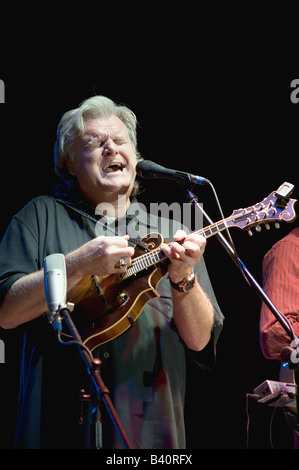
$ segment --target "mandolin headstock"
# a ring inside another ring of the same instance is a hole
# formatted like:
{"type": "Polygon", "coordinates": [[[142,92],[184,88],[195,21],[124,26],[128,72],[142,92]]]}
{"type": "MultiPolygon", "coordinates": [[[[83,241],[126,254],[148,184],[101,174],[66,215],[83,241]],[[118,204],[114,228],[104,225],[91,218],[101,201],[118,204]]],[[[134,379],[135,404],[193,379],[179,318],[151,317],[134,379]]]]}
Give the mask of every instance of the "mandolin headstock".
{"type": "Polygon", "coordinates": [[[292,222],[296,219],[296,215],[294,207],[297,201],[296,199],[290,199],[289,196],[293,190],[294,186],[289,183],[284,183],[277,189],[279,190],[273,192],[267,197],[260,202],[248,208],[235,210],[227,222],[228,227],[235,226],[248,231],[254,226],[259,232],[261,224],[265,224],[266,228],[270,228],[269,223],[275,223],[276,227],[281,221],[288,222],[292,222]]]}

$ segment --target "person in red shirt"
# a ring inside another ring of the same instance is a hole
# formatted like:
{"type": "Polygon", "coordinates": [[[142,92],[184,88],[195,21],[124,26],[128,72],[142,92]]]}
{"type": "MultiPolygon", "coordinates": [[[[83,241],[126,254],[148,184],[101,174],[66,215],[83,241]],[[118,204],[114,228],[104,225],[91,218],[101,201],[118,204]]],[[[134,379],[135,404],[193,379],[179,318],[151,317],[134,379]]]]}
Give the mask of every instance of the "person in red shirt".
{"type": "MultiPolygon", "coordinates": [[[[299,336],[299,227],[297,227],[272,247],[265,256],[263,262],[263,288],[265,292],[275,306],[282,314],[286,316],[293,327],[295,334],[299,336]]],[[[260,323],[260,342],[263,354],[267,358],[282,361],[281,352],[285,346],[290,346],[291,340],[287,333],[267,306],[263,303],[261,308],[260,323]]]]}
{"type": "MultiPolygon", "coordinates": [[[[297,227],[286,236],[276,243],[266,254],[263,261],[263,289],[277,309],[288,319],[292,326],[294,334],[299,336],[299,227],[297,227]]],[[[264,302],[262,303],[260,319],[260,343],[263,354],[268,359],[277,360],[283,362],[284,358],[282,352],[285,347],[295,346],[285,330],[264,302]]],[[[285,415],[291,428],[293,428],[294,448],[299,449],[299,438],[297,425],[293,418],[296,416],[296,409],[292,410],[285,410],[285,415]],[[290,412],[293,417],[288,419],[290,412]]],[[[294,381],[291,370],[282,367],[280,371],[284,373],[284,377],[280,376],[280,380],[289,382],[294,381]]],[[[290,362],[295,356],[295,362],[299,362],[295,349],[290,358],[290,362]]]]}

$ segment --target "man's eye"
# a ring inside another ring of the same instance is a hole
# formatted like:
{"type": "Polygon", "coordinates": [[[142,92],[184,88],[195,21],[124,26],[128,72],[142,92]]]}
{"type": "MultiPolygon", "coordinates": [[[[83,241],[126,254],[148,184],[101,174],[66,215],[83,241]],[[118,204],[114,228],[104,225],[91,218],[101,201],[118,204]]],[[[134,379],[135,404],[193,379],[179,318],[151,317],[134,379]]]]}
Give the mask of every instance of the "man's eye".
{"type": "Polygon", "coordinates": [[[89,141],[86,146],[86,148],[97,148],[102,146],[103,145],[103,141],[96,139],[92,139],[94,140],[89,141]]]}

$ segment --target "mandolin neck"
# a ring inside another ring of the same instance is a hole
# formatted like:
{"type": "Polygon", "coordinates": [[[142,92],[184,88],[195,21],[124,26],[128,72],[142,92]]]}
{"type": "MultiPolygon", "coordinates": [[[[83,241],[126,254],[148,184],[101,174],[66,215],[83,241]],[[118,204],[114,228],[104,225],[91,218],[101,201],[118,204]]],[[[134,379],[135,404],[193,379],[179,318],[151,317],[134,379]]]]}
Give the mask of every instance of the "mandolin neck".
{"type": "MultiPolygon", "coordinates": [[[[258,203],[245,209],[240,209],[236,210],[228,217],[192,233],[201,235],[207,238],[211,237],[224,230],[231,227],[237,227],[243,230],[248,230],[255,226],[258,231],[260,224],[265,224],[269,225],[269,222],[276,222],[276,226],[279,221],[292,222],[296,217],[294,206],[297,200],[279,195],[280,188],[276,192],[272,192],[269,196],[258,203]]],[[[145,253],[133,259],[132,265],[127,270],[123,277],[126,278],[136,274],[151,266],[166,260],[166,256],[160,248],[161,243],[156,249],[157,244],[153,243],[153,249],[149,248],[152,243],[144,243],[147,247],[145,253]]],[[[163,239],[160,234],[156,234],[162,241],[163,239]]],[[[281,187],[291,184],[285,182],[281,187]]],[[[182,239],[181,243],[185,242],[182,239]]],[[[151,234],[148,235],[150,239],[151,234]]]]}
{"type": "MultiPolygon", "coordinates": [[[[147,252],[133,259],[132,265],[129,267],[123,277],[127,278],[140,272],[167,259],[167,257],[161,249],[162,248],[157,248],[147,252]]],[[[227,222],[230,218],[227,219],[224,219],[218,222],[194,232],[191,234],[196,234],[204,236],[206,239],[224,230],[229,226],[227,222]]],[[[184,239],[180,242],[183,243],[184,239]]]]}

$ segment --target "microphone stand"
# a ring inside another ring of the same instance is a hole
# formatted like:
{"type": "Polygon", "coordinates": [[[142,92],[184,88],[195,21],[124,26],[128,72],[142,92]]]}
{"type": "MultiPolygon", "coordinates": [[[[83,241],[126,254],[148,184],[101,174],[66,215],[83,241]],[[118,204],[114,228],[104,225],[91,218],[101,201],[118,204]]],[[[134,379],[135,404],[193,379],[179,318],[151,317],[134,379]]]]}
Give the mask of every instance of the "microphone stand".
{"type": "Polygon", "coordinates": [[[98,398],[105,406],[109,414],[113,424],[123,444],[125,449],[132,449],[131,445],[126,435],[110,398],[110,393],[103,381],[99,372],[100,360],[94,358],[90,350],[84,345],[81,337],[74,323],[71,318],[70,313],[74,305],[69,303],[61,306],[58,315],[63,317],[74,339],[87,366],[88,372],[91,376],[96,389],[96,393],[98,398]]]}

